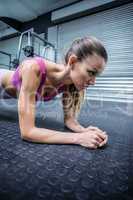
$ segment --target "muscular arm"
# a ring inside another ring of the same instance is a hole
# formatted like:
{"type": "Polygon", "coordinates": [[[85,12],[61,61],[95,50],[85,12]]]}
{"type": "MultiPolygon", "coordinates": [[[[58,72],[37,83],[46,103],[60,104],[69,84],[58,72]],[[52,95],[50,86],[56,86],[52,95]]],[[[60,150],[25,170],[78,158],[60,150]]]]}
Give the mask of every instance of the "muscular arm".
{"type": "Polygon", "coordinates": [[[106,136],[104,135],[98,131],[94,131],[92,135],[92,131],[88,131],[84,134],[67,132],[67,133],[51,130],[43,128],[39,128],[35,126],[35,94],[40,82],[40,78],[37,68],[36,64],[32,63],[30,65],[30,63],[25,65],[22,70],[22,83],[18,101],[18,109],[19,121],[21,136],[22,139],[37,143],[62,144],[79,144],[79,145],[91,148],[97,148],[102,139],[102,143],[100,144],[104,145],[106,143],[107,139],[103,140],[106,136]]]}
{"type": "Polygon", "coordinates": [[[75,132],[83,132],[85,131],[85,127],[84,127],[78,122],[71,106],[71,103],[69,99],[69,93],[67,91],[67,90],[63,92],[62,101],[64,113],[64,122],[65,126],[75,132]]]}
{"type": "Polygon", "coordinates": [[[47,143],[76,144],[77,140],[76,134],[72,133],[67,133],[47,129],[43,128],[39,128],[35,126],[35,103],[36,105],[35,98],[35,94],[40,82],[40,77],[38,74],[37,68],[36,64],[32,63],[24,64],[27,65],[23,67],[22,72],[22,84],[19,96],[18,103],[18,109],[19,121],[21,136],[22,139],[34,142],[41,143],[47,143]]]}

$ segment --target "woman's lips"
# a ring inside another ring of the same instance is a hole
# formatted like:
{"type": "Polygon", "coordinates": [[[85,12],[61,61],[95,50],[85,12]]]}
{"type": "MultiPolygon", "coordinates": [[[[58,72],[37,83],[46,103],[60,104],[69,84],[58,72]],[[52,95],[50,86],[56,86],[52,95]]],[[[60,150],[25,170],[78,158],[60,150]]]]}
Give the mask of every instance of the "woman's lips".
{"type": "Polygon", "coordinates": [[[85,85],[77,85],[78,89],[81,90],[85,89],[89,87],[89,84],[85,85]]]}
{"type": "Polygon", "coordinates": [[[89,87],[89,84],[85,85],[82,87],[86,88],[89,87]]]}
{"type": "Polygon", "coordinates": [[[85,89],[90,85],[84,85],[86,86],[81,86],[81,89],[85,89]]]}

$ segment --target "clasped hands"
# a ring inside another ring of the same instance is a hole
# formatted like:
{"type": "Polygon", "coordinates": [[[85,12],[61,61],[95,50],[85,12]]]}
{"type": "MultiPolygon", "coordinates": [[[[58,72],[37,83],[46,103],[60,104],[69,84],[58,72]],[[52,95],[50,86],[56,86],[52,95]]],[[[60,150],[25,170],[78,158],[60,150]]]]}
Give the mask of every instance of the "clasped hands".
{"type": "Polygon", "coordinates": [[[86,143],[83,139],[81,142],[81,145],[84,146],[86,146],[86,148],[88,143],[88,145],[89,147],[92,143],[93,144],[92,148],[96,148],[104,146],[107,142],[108,140],[108,136],[105,131],[103,131],[97,127],[93,126],[89,126],[86,128],[82,127],[84,128],[82,128],[80,133],[83,134],[83,133],[85,134],[89,134],[90,136],[90,141],[87,143],[87,140],[86,143]],[[83,140],[83,144],[82,142],[83,140]]]}

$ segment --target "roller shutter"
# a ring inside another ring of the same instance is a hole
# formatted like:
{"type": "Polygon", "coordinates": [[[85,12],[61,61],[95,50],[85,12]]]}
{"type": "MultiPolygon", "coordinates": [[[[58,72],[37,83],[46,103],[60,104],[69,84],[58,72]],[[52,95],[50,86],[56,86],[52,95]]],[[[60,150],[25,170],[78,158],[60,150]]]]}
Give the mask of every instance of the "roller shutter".
{"type": "Polygon", "coordinates": [[[95,86],[92,86],[87,89],[86,97],[90,99],[111,101],[126,102],[133,102],[133,2],[119,7],[114,8],[91,15],[84,17],[59,25],[57,34],[58,38],[57,42],[58,46],[58,55],[57,59],[58,61],[62,60],[65,53],[73,40],[79,37],[90,35],[96,36],[98,38],[103,42],[108,52],[109,56],[109,60],[106,68],[103,74],[99,77],[97,77],[95,86]]]}

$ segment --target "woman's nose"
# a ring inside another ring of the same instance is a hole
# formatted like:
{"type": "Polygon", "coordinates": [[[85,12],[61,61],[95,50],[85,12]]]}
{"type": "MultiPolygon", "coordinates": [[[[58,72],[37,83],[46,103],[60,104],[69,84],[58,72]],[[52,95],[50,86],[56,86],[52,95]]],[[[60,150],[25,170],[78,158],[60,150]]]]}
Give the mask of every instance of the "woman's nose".
{"type": "Polygon", "coordinates": [[[96,80],[96,77],[95,77],[91,78],[91,80],[89,82],[90,85],[94,85],[96,80]]]}

